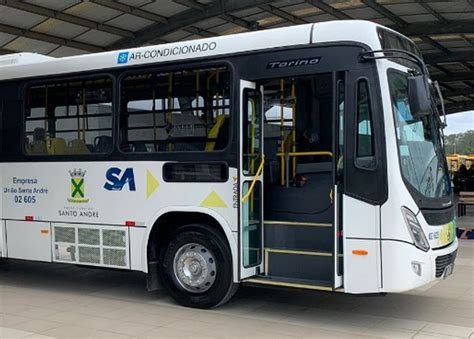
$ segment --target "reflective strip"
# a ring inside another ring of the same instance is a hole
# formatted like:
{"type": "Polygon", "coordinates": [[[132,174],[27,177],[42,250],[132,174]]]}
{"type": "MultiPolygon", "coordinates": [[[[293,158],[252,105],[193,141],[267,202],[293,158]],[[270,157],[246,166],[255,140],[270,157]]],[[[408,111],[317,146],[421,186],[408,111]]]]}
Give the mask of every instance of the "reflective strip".
{"type": "Polygon", "coordinates": [[[324,223],[317,223],[303,222],[283,221],[264,221],[264,224],[271,225],[279,225],[298,226],[318,227],[332,227],[332,224],[324,223]]]}
{"type": "Polygon", "coordinates": [[[332,255],[332,253],[322,252],[311,252],[307,251],[289,250],[277,249],[265,248],[265,251],[271,253],[279,253],[286,254],[303,255],[320,256],[324,256],[331,257],[332,255]]]}
{"type": "Polygon", "coordinates": [[[277,286],[296,288],[309,289],[313,290],[328,291],[332,291],[334,290],[330,287],[322,286],[310,285],[294,283],[290,283],[277,281],[266,280],[254,279],[248,279],[243,281],[245,282],[259,284],[277,286]]]}

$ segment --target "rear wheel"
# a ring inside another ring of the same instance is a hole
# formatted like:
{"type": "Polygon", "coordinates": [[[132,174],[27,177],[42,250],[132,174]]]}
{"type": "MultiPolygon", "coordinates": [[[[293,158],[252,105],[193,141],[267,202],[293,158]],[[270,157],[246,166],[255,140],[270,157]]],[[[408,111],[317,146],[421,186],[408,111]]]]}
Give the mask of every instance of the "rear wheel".
{"type": "Polygon", "coordinates": [[[218,232],[204,225],[187,225],[180,228],[172,235],[167,247],[162,256],[160,273],[164,282],[174,299],[182,305],[197,308],[212,308],[221,305],[230,299],[239,285],[233,282],[232,275],[232,258],[226,239],[218,232]]]}

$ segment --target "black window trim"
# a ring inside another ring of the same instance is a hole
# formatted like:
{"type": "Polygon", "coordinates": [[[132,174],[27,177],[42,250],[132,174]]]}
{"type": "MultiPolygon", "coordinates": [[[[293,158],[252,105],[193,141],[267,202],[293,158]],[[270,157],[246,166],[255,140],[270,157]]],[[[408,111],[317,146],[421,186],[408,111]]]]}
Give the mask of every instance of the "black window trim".
{"type": "Polygon", "coordinates": [[[227,183],[229,179],[229,165],[224,161],[168,161],[163,164],[162,169],[162,175],[164,182],[177,183],[227,183]],[[225,170],[225,177],[218,180],[175,180],[167,178],[165,174],[166,168],[173,165],[218,165],[222,166],[225,170]]]}
{"type": "MultiPolygon", "coordinates": [[[[261,104],[263,99],[264,94],[261,91],[260,87],[256,82],[256,87],[255,89],[247,87],[243,88],[241,101],[244,106],[242,111],[245,112],[242,118],[248,118],[248,93],[252,91],[257,93],[260,100],[257,104],[261,104]]],[[[260,120],[259,123],[261,129],[260,134],[259,143],[260,141],[260,150],[263,155],[264,151],[263,149],[264,145],[264,118],[265,112],[263,112],[263,106],[260,109],[260,114],[257,118],[260,120]]],[[[244,131],[244,127],[240,125],[240,129],[242,129],[242,135],[241,146],[243,151],[244,131]]],[[[257,168],[254,174],[242,174],[246,177],[254,177],[257,172],[257,168]]],[[[242,165],[242,171],[243,169],[243,164],[242,165]]],[[[243,158],[242,161],[243,162],[243,158]]]]}
{"type": "Polygon", "coordinates": [[[355,89],[354,103],[355,107],[354,111],[356,114],[354,121],[356,123],[354,127],[354,155],[354,166],[360,170],[373,171],[377,170],[378,164],[378,159],[375,142],[375,138],[373,118],[373,102],[371,92],[371,83],[369,78],[365,76],[357,77],[355,89]],[[369,113],[371,124],[371,131],[372,145],[373,155],[369,156],[358,156],[359,138],[359,108],[358,110],[359,85],[361,81],[365,81],[367,85],[369,105],[369,113]],[[366,163],[371,163],[370,166],[362,165],[366,163]]]}
{"type": "Polygon", "coordinates": [[[103,73],[100,72],[96,73],[92,73],[70,76],[51,77],[40,79],[35,79],[31,81],[27,81],[22,87],[21,94],[22,108],[20,141],[21,145],[21,150],[22,156],[31,159],[50,159],[46,161],[59,160],[67,160],[86,157],[89,158],[102,158],[110,155],[115,151],[113,146],[108,152],[100,153],[78,154],[63,154],[59,155],[41,154],[27,154],[24,141],[26,137],[27,105],[27,95],[29,89],[35,86],[45,86],[51,84],[62,82],[83,81],[98,79],[108,78],[111,80],[112,94],[112,106],[111,115],[112,121],[111,128],[113,145],[115,145],[115,140],[116,136],[115,129],[117,117],[116,111],[117,109],[116,101],[117,97],[117,78],[111,73],[107,72],[103,73]]]}

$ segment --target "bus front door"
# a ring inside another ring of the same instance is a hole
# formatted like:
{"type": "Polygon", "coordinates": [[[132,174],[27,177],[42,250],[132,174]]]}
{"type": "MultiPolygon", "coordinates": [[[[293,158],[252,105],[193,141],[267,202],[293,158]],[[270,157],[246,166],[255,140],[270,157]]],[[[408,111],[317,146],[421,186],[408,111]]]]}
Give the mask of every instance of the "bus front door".
{"type": "Polygon", "coordinates": [[[263,192],[262,175],[264,162],[262,133],[263,127],[262,118],[263,102],[261,89],[257,87],[255,83],[243,80],[240,83],[240,146],[240,168],[239,172],[240,194],[240,207],[239,211],[240,215],[239,231],[240,257],[240,280],[259,274],[262,268],[263,238],[263,192]]]}

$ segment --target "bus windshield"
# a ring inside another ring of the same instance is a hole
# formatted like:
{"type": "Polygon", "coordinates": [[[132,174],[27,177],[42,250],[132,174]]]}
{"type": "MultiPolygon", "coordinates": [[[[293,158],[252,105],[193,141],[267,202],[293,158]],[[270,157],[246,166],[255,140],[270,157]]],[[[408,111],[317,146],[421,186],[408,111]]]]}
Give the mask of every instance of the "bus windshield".
{"type": "Polygon", "coordinates": [[[411,114],[408,102],[408,74],[393,71],[388,73],[388,78],[393,111],[395,116],[396,130],[402,174],[408,183],[420,193],[427,198],[440,198],[448,196],[451,192],[451,188],[442,146],[440,128],[437,116],[433,113],[423,117],[415,117],[411,114]]]}

